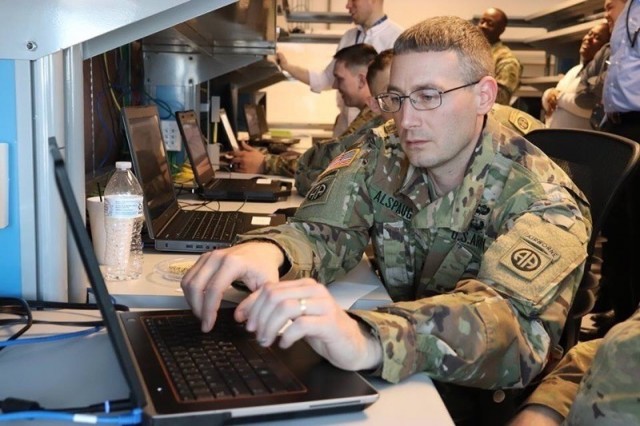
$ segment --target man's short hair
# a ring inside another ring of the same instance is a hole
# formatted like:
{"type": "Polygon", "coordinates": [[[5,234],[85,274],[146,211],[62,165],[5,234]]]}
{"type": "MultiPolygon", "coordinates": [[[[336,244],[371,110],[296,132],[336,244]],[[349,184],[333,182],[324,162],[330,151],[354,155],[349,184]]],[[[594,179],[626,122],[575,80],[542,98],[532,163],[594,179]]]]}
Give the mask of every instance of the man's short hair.
{"type": "Polygon", "coordinates": [[[334,54],[334,58],[337,63],[339,61],[344,63],[345,67],[351,70],[362,67],[367,68],[371,62],[375,59],[377,52],[373,46],[364,43],[357,44],[345,47],[339,50],[334,54]]]}
{"type": "Polygon", "coordinates": [[[441,16],[427,19],[407,29],[399,36],[394,45],[394,55],[418,52],[442,52],[453,50],[458,56],[462,74],[467,82],[477,81],[483,77],[494,75],[494,63],[491,52],[491,48],[486,38],[480,30],[470,22],[459,17],[451,16],[441,16]]]}
{"type": "Polygon", "coordinates": [[[369,87],[371,87],[375,79],[379,73],[383,71],[389,67],[392,61],[394,53],[393,54],[393,49],[386,49],[379,53],[369,65],[366,77],[369,87]]]}

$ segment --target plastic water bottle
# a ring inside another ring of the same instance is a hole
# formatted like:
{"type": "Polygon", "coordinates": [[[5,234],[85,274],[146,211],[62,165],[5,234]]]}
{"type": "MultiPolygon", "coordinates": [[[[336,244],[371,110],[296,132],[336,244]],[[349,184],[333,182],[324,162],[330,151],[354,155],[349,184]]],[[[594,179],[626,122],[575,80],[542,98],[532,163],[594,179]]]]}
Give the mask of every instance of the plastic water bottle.
{"type": "Polygon", "coordinates": [[[116,162],[116,170],[109,180],[105,189],[104,197],[105,203],[105,217],[106,243],[103,274],[107,280],[129,280],[136,279],[142,274],[142,245],[141,232],[143,221],[143,198],[141,186],[131,170],[131,162],[116,162]]]}

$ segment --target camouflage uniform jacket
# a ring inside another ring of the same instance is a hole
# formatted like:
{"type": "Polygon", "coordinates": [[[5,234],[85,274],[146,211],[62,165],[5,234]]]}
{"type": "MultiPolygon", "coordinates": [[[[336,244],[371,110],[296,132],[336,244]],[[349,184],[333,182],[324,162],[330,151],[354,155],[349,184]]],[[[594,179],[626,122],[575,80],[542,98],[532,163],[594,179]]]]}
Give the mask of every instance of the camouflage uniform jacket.
{"type": "Polygon", "coordinates": [[[371,128],[380,126],[384,123],[382,117],[378,115],[368,108],[366,108],[353,122],[360,125],[352,133],[344,135],[338,138],[330,139],[320,142],[309,149],[299,158],[295,175],[295,185],[299,194],[303,196],[308,192],[316,178],[325,170],[333,158],[347,150],[355,143],[371,128]]]}
{"type": "Polygon", "coordinates": [[[316,182],[290,223],[239,237],[239,242],[251,239],[271,240],[283,249],[292,267],[283,279],[310,276],[326,284],[358,264],[371,238],[380,267],[381,278],[394,303],[374,311],[350,311],[353,316],[367,323],[383,347],[383,362],[376,374],[393,383],[421,370],[438,380],[488,389],[525,386],[542,370],[551,348],[557,346],[569,307],[582,275],[591,226],[589,209],[584,196],[557,165],[517,134],[489,118],[460,187],[435,200],[426,170],[410,166],[395,133],[383,126],[371,130],[358,147],[337,156],[316,182]]]}
{"type": "Polygon", "coordinates": [[[565,423],[573,425],[640,425],[640,309],[632,317],[611,329],[604,338],[580,343],[570,350],[553,371],[547,376],[528,400],[526,404],[540,404],[553,409],[566,418],[565,423]]]}
{"type": "Polygon", "coordinates": [[[499,40],[491,46],[495,67],[495,75],[498,85],[498,93],[496,102],[503,105],[509,105],[511,97],[520,85],[520,81],[522,70],[522,65],[510,49],[499,40]]]}
{"type": "MultiPolygon", "coordinates": [[[[275,175],[290,177],[299,176],[297,171],[300,166],[299,162],[302,161],[301,154],[295,151],[289,150],[280,154],[276,154],[266,153],[264,163],[264,174],[275,175]]],[[[368,106],[363,109],[340,137],[335,139],[328,139],[327,142],[338,143],[345,137],[350,135],[357,131],[364,125],[369,123],[371,119],[375,117],[375,114],[368,106]]],[[[322,171],[334,156],[344,151],[344,148],[335,151],[335,153],[328,151],[330,156],[323,162],[324,166],[320,171],[322,171]]],[[[310,157],[323,160],[322,155],[318,156],[313,154],[314,146],[305,153],[313,152],[307,155],[307,159],[310,157]]],[[[318,173],[313,178],[309,178],[309,183],[313,182],[318,173]]],[[[313,165],[309,166],[306,162],[303,166],[313,167],[313,165]]],[[[302,192],[297,188],[300,193],[304,195],[307,192],[302,192]]],[[[373,124],[367,128],[374,127],[373,124]]],[[[302,175],[306,174],[303,170],[302,175]]],[[[377,125],[383,124],[379,122],[377,125]]],[[[354,138],[354,141],[358,138],[354,138]]]]}

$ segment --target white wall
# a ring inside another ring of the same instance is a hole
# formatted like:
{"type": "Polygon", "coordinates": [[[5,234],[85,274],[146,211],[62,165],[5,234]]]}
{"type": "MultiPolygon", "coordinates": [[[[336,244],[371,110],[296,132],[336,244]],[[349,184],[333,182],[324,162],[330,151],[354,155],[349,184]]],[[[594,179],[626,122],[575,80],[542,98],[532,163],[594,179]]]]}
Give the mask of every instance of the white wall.
{"type": "MultiPolygon", "coordinates": [[[[424,0],[385,0],[385,10],[389,17],[400,25],[406,28],[428,17],[440,15],[456,15],[468,19],[481,15],[484,10],[490,7],[502,8],[511,18],[522,18],[557,4],[559,0],[540,0],[534,1],[512,0],[453,0],[448,2],[424,0]]],[[[296,81],[285,81],[266,88],[268,107],[268,122],[276,124],[280,123],[323,124],[330,127],[337,113],[335,102],[335,90],[327,91],[320,94],[312,93],[307,86],[296,81]]],[[[330,60],[336,49],[336,45],[314,44],[280,43],[278,47],[292,63],[302,64],[310,69],[323,69],[330,60]]],[[[316,11],[326,11],[329,4],[333,12],[346,12],[346,0],[288,0],[292,9],[316,11]]],[[[350,25],[309,24],[300,26],[310,33],[329,33],[342,34],[350,25]]],[[[534,35],[543,29],[508,28],[502,38],[522,38],[534,35]]],[[[278,21],[284,27],[290,29],[296,25],[278,21]]]]}

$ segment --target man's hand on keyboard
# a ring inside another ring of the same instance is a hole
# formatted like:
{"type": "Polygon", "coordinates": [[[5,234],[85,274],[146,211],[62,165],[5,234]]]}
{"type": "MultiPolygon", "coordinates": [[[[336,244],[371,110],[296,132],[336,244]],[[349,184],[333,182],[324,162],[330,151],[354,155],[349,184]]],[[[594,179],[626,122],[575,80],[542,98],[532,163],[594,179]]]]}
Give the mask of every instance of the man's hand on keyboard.
{"type": "Polygon", "coordinates": [[[304,338],[316,352],[338,367],[349,370],[375,369],[382,361],[382,348],[379,341],[370,332],[366,325],[362,325],[351,317],[341,308],[325,286],[310,278],[290,281],[270,282],[260,287],[239,304],[235,312],[235,319],[240,322],[246,321],[247,330],[256,333],[256,339],[263,346],[270,346],[280,334],[279,346],[283,348],[289,347],[296,341],[304,338]]]}
{"type": "Polygon", "coordinates": [[[184,276],[181,282],[181,286],[188,303],[196,316],[202,320],[202,331],[207,332],[213,328],[222,299],[223,293],[234,281],[242,281],[252,292],[269,282],[279,282],[279,267],[284,261],[284,255],[278,246],[268,242],[249,242],[224,249],[215,250],[201,255],[197,262],[184,276]]]}

